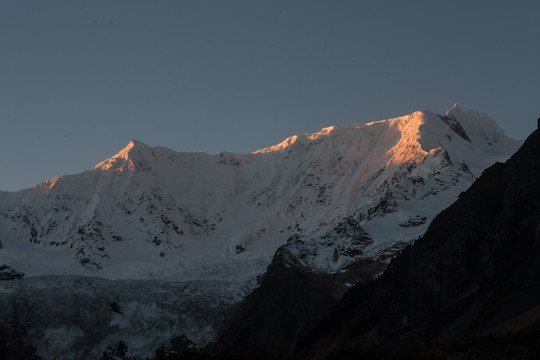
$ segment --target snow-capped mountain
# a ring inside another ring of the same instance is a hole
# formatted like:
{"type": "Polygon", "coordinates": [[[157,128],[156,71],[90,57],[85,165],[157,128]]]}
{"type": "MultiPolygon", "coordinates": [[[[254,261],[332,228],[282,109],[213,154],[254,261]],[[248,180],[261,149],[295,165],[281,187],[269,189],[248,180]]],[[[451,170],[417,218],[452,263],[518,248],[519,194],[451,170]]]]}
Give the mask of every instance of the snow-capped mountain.
{"type": "MultiPolygon", "coordinates": [[[[0,263],[28,276],[49,279],[51,275],[99,277],[113,281],[157,279],[161,282],[200,282],[190,293],[194,299],[208,293],[226,294],[228,303],[239,301],[257,285],[257,276],[263,273],[278,248],[287,243],[297,260],[318,272],[333,273],[362,258],[375,258],[385,262],[397,251],[424,233],[430,220],[453,201],[492,163],[505,160],[518,149],[521,142],[507,138],[493,120],[481,112],[462,110],[455,106],[444,115],[423,111],[392,119],[351,126],[332,126],[315,133],[296,135],[277,145],[244,155],[232,154],[179,153],[163,147],[151,147],[134,140],[115,156],[78,175],[63,176],[16,193],[0,192],[0,263]]],[[[178,330],[201,344],[211,341],[216,324],[207,319],[208,330],[178,326],[178,330]]],[[[112,343],[104,337],[98,342],[103,349],[112,343]]],[[[215,306],[220,309],[227,304],[217,302],[215,306]]],[[[47,326],[56,332],[59,324],[47,326]]],[[[60,354],[42,350],[42,354],[60,354]]]]}

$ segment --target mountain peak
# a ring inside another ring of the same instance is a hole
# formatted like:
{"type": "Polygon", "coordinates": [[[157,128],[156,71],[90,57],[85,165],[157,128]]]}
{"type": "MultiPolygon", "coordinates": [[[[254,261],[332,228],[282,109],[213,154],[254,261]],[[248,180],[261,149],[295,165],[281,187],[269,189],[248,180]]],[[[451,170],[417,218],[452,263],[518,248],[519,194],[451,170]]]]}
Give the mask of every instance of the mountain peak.
{"type": "Polygon", "coordinates": [[[460,112],[463,111],[459,106],[457,102],[452,106],[452,108],[446,111],[446,115],[449,115],[456,112],[460,112]]]}
{"type": "Polygon", "coordinates": [[[112,168],[116,171],[133,170],[135,169],[135,164],[141,164],[144,162],[145,154],[153,150],[147,145],[137,140],[131,139],[127,146],[125,146],[122,150],[112,157],[100,163],[93,168],[93,170],[108,170],[112,168]]]}
{"type": "Polygon", "coordinates": [[[150,147],[149,146],[137,140],[133,139],[132,138],[126,147],[125,147],[116,155],[114,156],[120,156],[118,155],[125,156],[129,156],[129,154],[134,155],[132,154],[134,150],[145,151],[142,149],[147,149],[150,147]]]}
{"type": "Polygon", "coordinates": [[[146,147],[147,145],[138,140],[134,139],[130,139],[130,141],[127,146],[128,147],[132,147],[141,146],[146,147]]]}
{"type": "MultiPolygon", "coordinates": [[[[336,126],[331,126],[323,128],[318,132],[308,133],[294,135],[287,138],[280,143],[272,146],[256,150],[253,154],[267,153],[279,151],[291,146],[291,145],[300,143],[301,144],[316,140],[320,137],[330,135],[328,134],[333,133],[339,128],[336,126]]],[[[340,126],[339,129],[350,128],[352,126],[340,126]]]]}
{"type": "MultiPolygon", "coordinates": [[[[362,143],[365,150],[371,147],[385,148],[386,165],[394,165],[418,163],[432,150],[441,146],[447,151],[453,162],[466,162],[472,172],[478,176],[486,166],[486,162],[498,161],[500,154],[510,154],[518,147],[520,142],[506,137],[495,121],[486,114],[475,110],[462,110],[456,102],[444,115],[439,115],[430,111],[417,111],[405,116],[355,125],[327,127],[318,132],[294,135],[275,145],[255,151],[254,154],[280,152],[286,149],[290,152],[299,149],[305,149],[323,142],[322,148],[330,148],[337,145],[353,148],[362,143]],[[481,156],[473,156],[473,153],[477,155],[485,153],[481,156]],[[461,143],[460,139],[467,143],[461,143]]],[[[380,152],[368,151],[372,154],[380,152]]]]}

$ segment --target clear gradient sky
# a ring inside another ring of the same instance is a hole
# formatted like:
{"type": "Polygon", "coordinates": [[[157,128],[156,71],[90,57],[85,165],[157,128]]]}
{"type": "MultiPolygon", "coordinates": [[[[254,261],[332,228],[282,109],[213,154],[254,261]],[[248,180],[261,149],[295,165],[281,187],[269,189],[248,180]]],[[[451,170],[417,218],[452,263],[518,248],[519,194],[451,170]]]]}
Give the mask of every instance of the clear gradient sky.
{"type": "Polygon", "coordinates": [[[153,146],[160,145],[179,151],[203,151],[213,154],[223,151],[246,153],[277,143],[292,134],[317,131],[329,125],[364,123],[427,109],[442,114],[457,101],[462,109],[476,109],[488,113],[510,137],[524,139],[535,127],[540,111],[540,1],[335,1],[251,1],[157,1],[1,0],[0,9],[0,190],[20,190],[59,175],[78,173],[117,153],[133,138],[153,146]]]}

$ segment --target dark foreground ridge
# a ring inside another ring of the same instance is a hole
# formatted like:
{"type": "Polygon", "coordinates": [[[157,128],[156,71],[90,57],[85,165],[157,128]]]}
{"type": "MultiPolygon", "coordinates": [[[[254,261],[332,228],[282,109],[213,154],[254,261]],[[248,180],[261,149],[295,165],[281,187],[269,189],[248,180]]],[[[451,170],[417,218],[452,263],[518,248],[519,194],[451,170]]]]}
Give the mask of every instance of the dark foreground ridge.
{"type": "MultiPolygon", "coordinates": [[[[289,242],[303,242],[293,237],[284,245],[278,249],[259,286],[238,305],[229,320],[226,328],[209,350],[212,354],[231,347],[250,349],[256,353],[269,352],[283,356],[290,356],[299,340],[303,338],[319,323],[330,314],[337,303],[348,289],[345,285],[372,278],[376,274],[383,271],[385,264],[371,259],[366,259],[356,262],[342,271],[332,274],[315,272],[299,260],[296,254],[290,252],[289,242]]],[[[349,220],[346,225],[340,225],[341,231],[345,227],[348,234],[354,233],[357,241],[372,241],[365,238],[365,234],[357,222],[349,220]]],[[[344,236],[344,232],[336,231],[344,236]]]]}
{"type": "Polygon", "coordinates": [[[506,359],[535,359],[540,357],[540,239],[540,130],[535,130],[518,152],[504,164],[498,163],[489,168],[458,200],[434,219],[424,236],[391,262],[386,271],[377,281],[356,286],[344,296],[333,313],[297,350],[297,358],[310,359],[331,359],[397,357],[414,358],[424,356],[429,358],[506,359]]]}

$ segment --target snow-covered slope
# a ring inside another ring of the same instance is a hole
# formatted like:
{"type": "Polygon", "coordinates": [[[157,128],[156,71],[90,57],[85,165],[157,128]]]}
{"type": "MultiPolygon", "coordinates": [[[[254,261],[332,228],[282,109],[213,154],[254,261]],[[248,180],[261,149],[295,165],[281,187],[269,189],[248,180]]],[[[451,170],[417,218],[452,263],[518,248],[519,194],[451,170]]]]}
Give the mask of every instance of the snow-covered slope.
{"type": "MultiPolygon", "coordinates": [[[[418,222],[427,223],[431,217],[451,202],[486,167],[496,161],[504,160],[517,149],[519,142],[507,138],[490,118],[476,111],[465,112],[454,106],[444,117],[425,111],[393,119],[352,126],[333,126],[316,133],[293,136],[280,144],[248,155],[230,154],[178,153],[162,147],[152,148],[133,140],[120,153],[79,175],[59,177],[18,193],[2,193],[0,198],[2,261],[30,275],[51,274],[88,274],[110,278],[165,276],[169,267],[189,266],[186,262],[214,263],[240,258],[271,257],[274,251],[292,235],[324,231],[351,215],[361,222],[373,239],[372,249],[387,243],[388,224],[394,223],[393,229],[418,229],[418,222]]],[[[422,231],[404,231],[402,238],[420,235],[422,231]]]]}
{"type": "Polygon", "coordinates": [[[231,154],[179,153],[163,147],[149,147],[135,140],[115,156],[78,175],[63,176],[16,193],[0,192],[0,262],[30,276],[53,275],[77,275],[99,277],[111,280],[126,279],[172,281],[198,281],[221,282],[235,302],[256,286],[256,277],[263,272],[277,249],[291,238],[292,253],[302,254],[302,261],[317,272],[336,272],[359,257],[386,259],[403,246],[422,234],[433,217],[457,198],[484,169],[496,161],[503,161],[516,151],[521,142],[507,138],[493,120],[478,111],[464,111],[455,106],[443,116],[425,111],[387,120],[352,126],[333,126],[316,133],[296,135],[277,145],[245,155],[231,154]]]}

